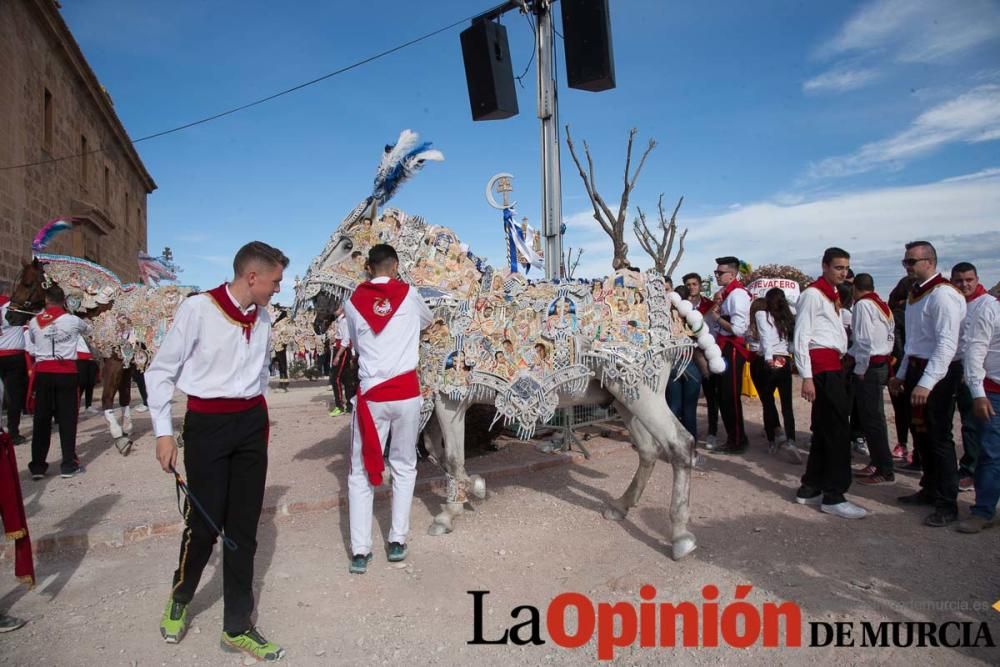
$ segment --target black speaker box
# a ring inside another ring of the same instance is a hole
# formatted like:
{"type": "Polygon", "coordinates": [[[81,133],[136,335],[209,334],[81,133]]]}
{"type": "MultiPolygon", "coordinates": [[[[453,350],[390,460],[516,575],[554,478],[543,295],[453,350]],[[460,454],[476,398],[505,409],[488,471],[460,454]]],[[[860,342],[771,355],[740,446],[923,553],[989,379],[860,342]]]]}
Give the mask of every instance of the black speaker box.
{"type": "Polygon", "coordinates": [[[562,20],[568,87],[596,92],[615,88],[615,78],[609,8],[608,0],[560,0],[562,20]]]}
{"type": "Polygon", "coordinates": [[[460,38],[473,121],[505,119],[518,114],[518,107],[506,30],[503,26],[492,21],[483,20],[477,22],[462,32],[460,38]]]}

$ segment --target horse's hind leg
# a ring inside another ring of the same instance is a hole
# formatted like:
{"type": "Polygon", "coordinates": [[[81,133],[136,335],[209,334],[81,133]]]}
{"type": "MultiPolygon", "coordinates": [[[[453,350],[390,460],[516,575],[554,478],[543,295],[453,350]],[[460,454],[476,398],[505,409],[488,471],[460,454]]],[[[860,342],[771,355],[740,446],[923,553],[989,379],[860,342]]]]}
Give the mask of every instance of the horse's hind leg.
{"type": "Polygon", "coordinates": [[[442,505],[442,512],[436,515],[428,531],[429,535],[442,535],[453,531],[453,520],[464,511],[464,505],[467,500],[466,489],[470,487],[473,494],[480,498],[485,497],[485,483],[481,477],[470,478],[466,472],[464,460],[465,418],[467,406],[440,396],[436,402],[434,418],[438,428],[429,430],[428,436],[431,440],[429,451],[443,451],[443,455],[439,459],[445,471],[448,485],[446,502],[442,505]],[[435,441],[438,436],[443,440],[443,448],[439,447],[435,441]]]}
{"type": "Polygon", "coordinates": [[[615,407],[628,429],[637,450],[639,458],[639,464],[630,484],[621,497],[608,502],[607,506],[603,513],[604,518],[617,521],[624,520],[630,508],[637,505],[642,495],[649,478],[654,468],[659,452],[656,442],[652,435],[642,422],[627,408],[621,402],[616,402],[615,407]]]}

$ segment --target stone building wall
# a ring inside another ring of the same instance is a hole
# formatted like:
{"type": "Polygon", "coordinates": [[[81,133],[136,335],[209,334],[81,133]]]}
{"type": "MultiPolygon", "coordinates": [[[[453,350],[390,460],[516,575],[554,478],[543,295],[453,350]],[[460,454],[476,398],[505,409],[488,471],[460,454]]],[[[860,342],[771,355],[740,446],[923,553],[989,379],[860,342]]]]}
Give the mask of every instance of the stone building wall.
{"type": "Polygon", "coordinates": [[[74,216],[74,229],[57,238],[45,251],[84,257],[110,268],[128,283],[137,279],[136,253],[147,249],[147,196],[156,186],[131,144],[106,91],[101,87],[59,13],[58,5],[52,0],[3,0],[0,4],[0,280],[11,281],[16,277],[22,261],[31,257],[31,241],[38,229],[53,217],[74,216]],[[36,166],[7,169],[3,167],[45,161],[36,166]]]}

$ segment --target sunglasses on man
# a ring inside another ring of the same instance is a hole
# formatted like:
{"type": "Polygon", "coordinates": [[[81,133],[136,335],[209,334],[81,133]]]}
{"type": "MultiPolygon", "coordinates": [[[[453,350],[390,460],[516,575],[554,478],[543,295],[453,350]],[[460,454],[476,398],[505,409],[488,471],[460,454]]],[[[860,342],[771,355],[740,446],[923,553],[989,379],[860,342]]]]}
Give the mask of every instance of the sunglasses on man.
{"type": "Polygon", "coordinates": [[[926,261],[931,258],[926,257],[921,258],[905,258],[901,260],[901,264],[905,267],[910,268],[914,266],[921,261],[926,261]]]}

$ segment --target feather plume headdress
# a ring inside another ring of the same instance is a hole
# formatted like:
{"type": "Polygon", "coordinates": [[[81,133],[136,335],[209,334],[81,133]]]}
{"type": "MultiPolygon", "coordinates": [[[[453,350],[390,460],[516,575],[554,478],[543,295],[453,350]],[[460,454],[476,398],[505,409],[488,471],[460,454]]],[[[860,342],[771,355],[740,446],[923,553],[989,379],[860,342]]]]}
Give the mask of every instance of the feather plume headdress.
{"type": "Polygon", "coordinates": [[[45,224],[38,232],[32,242],[32,250],[37,253],[45,249],[57,235],[72,228],[72,218],[56,218],[45,224]]]}
{"type": "Polygon", "coordinates": [[[165,265],[161,259],[152,257],[146,253],[139,251],[138,258],[139,272],[142,283],[148,286],[157,286],[160,280],[177,280],[176,273],[172,271],[165,265]]]}
{"type": "Polygon", "coordinates": [[[440,151],[432,148],[432,142],[419,142],[419,135],[407,128],[400,135],[396,143],[386,146],[376,174],[372,196],[380,206],[385,204],[390,200],[401,185],[421,170],[426,161],[444,161],[444,156],[440,151]]]}

